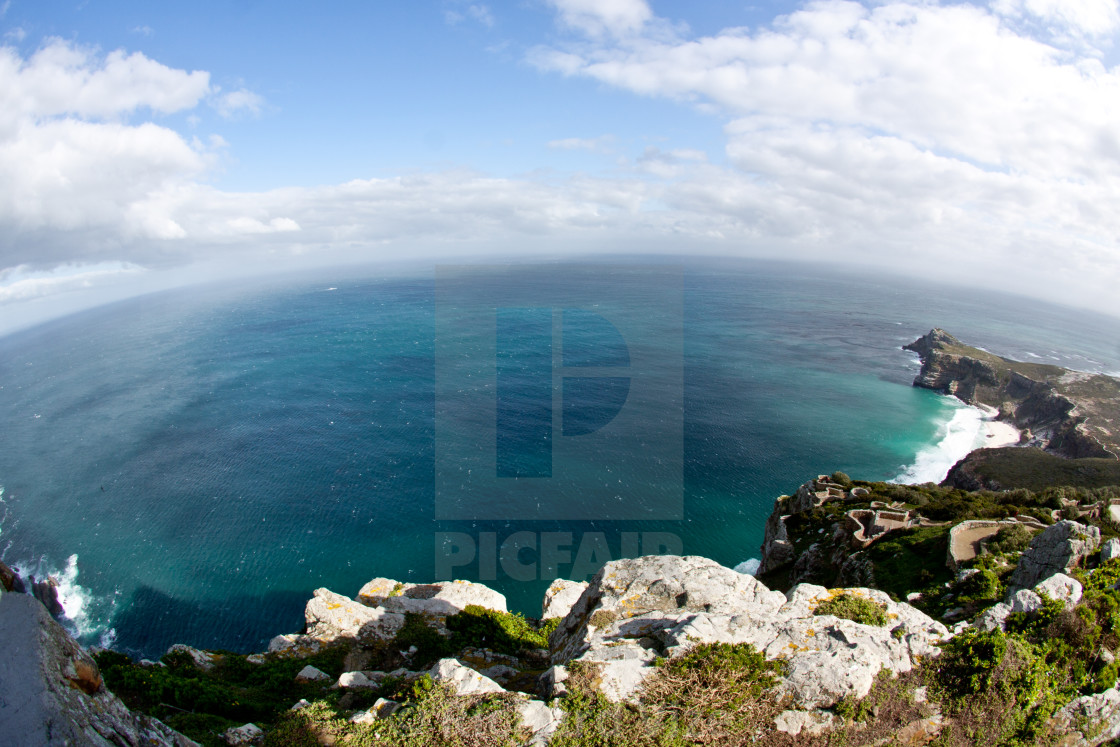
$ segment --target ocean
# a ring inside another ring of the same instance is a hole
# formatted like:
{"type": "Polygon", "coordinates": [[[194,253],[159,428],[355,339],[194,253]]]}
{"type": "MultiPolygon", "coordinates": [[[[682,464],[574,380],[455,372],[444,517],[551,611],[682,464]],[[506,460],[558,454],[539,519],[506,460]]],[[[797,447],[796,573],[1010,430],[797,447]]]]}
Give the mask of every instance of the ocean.
{"type": "Polygon", "coordinates": [[[544,589],[556,575],[584,578],[609,558],[659,550],[704,555],[732,567],[756,556],[773,499],[818,474],[841,470],[862,479],[940,480],[954,461],[986,441],[984,416],[952,399],[911,386],[919,361],[900,347],[936,326],[997,354],[1091,371],[1120,372],[1120,323],[1115,319],[1008,295],[838,269],[745,260],[657,259],[480,267],[442,275],[431,267],[387,273],[374,266],[169,291],[107,305],[0,338],[0,559],[27,574],[57,578],[70,627],[85,641],[153,658],[175,643],[245,652],[264,650],[272,635],[300,630],[304,603],[319,586],[352,596],[373,576],[425,583],[440,574],[481,580],[506,594],[512,609],[536,616],[544,589]]]}

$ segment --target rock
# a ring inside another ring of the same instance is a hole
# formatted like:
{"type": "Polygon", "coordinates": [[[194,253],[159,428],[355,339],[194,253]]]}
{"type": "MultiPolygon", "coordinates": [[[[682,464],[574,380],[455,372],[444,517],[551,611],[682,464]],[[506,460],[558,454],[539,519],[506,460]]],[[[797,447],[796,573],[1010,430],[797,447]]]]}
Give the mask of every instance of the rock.
{"type": "Polygon", "coordinates": [[[915,720],[902,727],[887,744],[903,747],[917,747],[931,743],[939,736],[944,726],[945,718],[938,713],[929,717],[915,720]]]}
{"type": "Polygon", "coordinates": [[[530,731],[531,735],[529,741],[524,744],[533,747],[542,747],[547,744],[552,735],[558,727],[563,717],[563,711],[558,707],[550,707],[538,700],[522,700],[517,703],[516,708],[521,720],[520,726],[530,731]]]}
{"type": "Polygon", "coordinates": [[[481,671],[482,674],[500,683],[508,682],[512,678],[517,676],[521,673],[518,670],[503,664],[497,664],[481,671]]]}
{"type": "Polygon", "coordinates": [[[295,681],[303,683],[320,682],[329,680],[330,676],[313,666],[307,665],[296,674],[295,681]]]}
{"type": "Polygon", "coordinates": [[[371,708],[365,711],[361,711],[354,714],[349,718],[349,723],[360,724],[370,724],[375,723],[378,719],[376,712],[371,708]]]}
{"type": "Polygon", "coordinates": [[[58,585],[54,578],[49,577],[43,581],[36,582],[33,575],[30,580],[32,595],[41,602],[51,615],[56,619],[60,619],[65,615],[65,611],[59,600],[57,591],[58,585]]]}
{"type": "Polygon", "coordinates": [[[1100,551],[1099,560],[1102,563],[1115,558],[1120,557],[1120,539],[1113,538],[1104,543],[1100,551]]]}
{"type": "Polygon", "coordinates": [[[194,666],[203,671],[211,671],[215,665],[215,655],[208,652],[199,650],[183,644],[173,644],[164,655],[179,653],[185,654],[189,656],[194,666]]]}
{"type": "Polygon", "coordinates": [[[395,701],[382,697],[377,699],[370,710],[376,714],[378,718],[383,719],[388,718],[398,711],[401,706],[395,701]]]}
{"type": "Polygon", "coordinates": [[[258,653],[246,656],[246,661],[251,664],[258,665],[264,664],[266,662],[266,658],[265,654],[258,653]]]}
{"type": "Polygon", "coordinates": [[[1075,567],[1085,558],[1097,551],[1100,540],[1100,530],[1094,526],[1086,526],[1070,520],[1062,520],[1048,527],[1033,538],[1029,547],[1021,556],[1015,570],[1009,580],[1009,586],[1014,589],[1021,588],[1032,588],[1040,582],[1057,573],[1064,573],[1075,567]]]}
{"type": "Polygon", "coordinates": [[[780,688],[791,698],[792,710],[810,710],[830,707],[844,697],[862,697],[869,692],[877,673],[885,668],[897,673],[910,671],[921,659],[939,655],[938,644],[952,635],[946,627],[907,604],[894,602],[882,591],[864,588],[844,590],[884,606],[890,624],[879,628],[825,615],[813,615],[818,605],[839,591],[808,584],[797,585],[787,596],[767,589],[760,582],[700,557],[648,557],[607,563],[551,638],[553,661],[559,664],[574,660],[597,665],[596,688],[611,700],[632,700],[644,678],[654,671],[653,662],[660,655],[676,656],[701,643],[750,643],[770,659],[786,659],[788,669],[780,688]]]}
{"type": "Polygon", "coordinates": [[[324,642],[332,642],[342,638],[356,639],[363,642],[392,639],[404,624],[404,615],[379,608],[371,608],[324,588],[315,589],[313,598],[306,604],[305,615],[308,635],[324,642]]]}
{"type": "Polygon", "coordinates": [[[117,697],[103,687],[97,664],[51,616],[39,601],[29,594],[3,593],[0,597],[0,637],[5,653],[0,659],[0,744],[57,747],[65,745],[93,745],[99,747],[197,747],[196,743],[151,717],[130,711],[117,697]]]}
{"type": "Polygon", "coordinates": [[[320,652],[323,647],[322,642],[315,638],[301,634],[286,634],[276,636],[269,641],[268,653],[277,654],[282,657],[295,658],[304,658],[320,652]]]}
{"type": "Polygon", "coordinates": [[[394,613],[414,613],[444,617],[463,611],[467,606],[474,605],[503,612],[508,611],[505,596],[484,585],[464,580],[445,581],[428,584],[405,584],[390,579],[376,578],[364,585],[357,596],[361,604],[394,613]]]}
{"type": "Polygon", "coordinates": [[[1042,607],[1042,602],[1041,597],[1033,591],[1024,589],[1020,589],[1010,596],[1009,601],[1011,613],[1028,613],[1036,611],[1042,607]]]}
{"type": "Polygon", "coordinates": [[[796,736],[803,732],[807,735],[818,733],[826,730],[831,727],[835,720],[835,716],[830,711],[816,710],[812,711],[786,710],[779,714],[775,719],[775,730],[796,736]]]}
{"type": "Polygon", "coordinates": [[[259,745],[263,740],[264,733],[259,727],[252,723],[248,723],[240,727],[231,728],[222,734],[222,738],[225,743],[232,746],[249,745],[259,745]]]}
{"type": "Polygon", "coordinates": [[[383,681],[389,676],[384,673],[372,671],[350,671],[342,674],[334,685],[335,688],[352,689],[374,689],[380,686],[383,681]]]}
{"type": "Polygon", "coordinates": [[[990,632],[997,629],[1004,630],[1007,618],[1012,612],[1011,605],[1005,602],[1001,602],[983,611],[980,616],[976,619],[975,627],[983,632],[990,632]]]}
{"type": "Polygon", "coordinates": [[[445,658],[436,663],[429,672],[434,681],[449,683],[457,695],[469,695],[506,692],[499,684],[452,658],[445,658]]]}
{"type": "Polygon", "coordinates": [[[1057,711],[1052,720],[1051,725],[1057,733],[1068,735],[1059,743],[1067,747],[1098,745],[1117,739],[1120,735],[1120,692],[1115,687],[1094,695],[1078,697],[1057,711]]]}
{"type": "Polygon", "coordinates": [[[310,706],[312,704],[305,699],[300,699],[288,710],[293,711],[298,711],[310,706]]]}
{"type": "Polygon", "coordinates": [[[570,676],[566,668],[559,665],[554,665],[541,674],[538,680],[538,690],[542,695],[546,701],[565,696],[569,693],[567,687],[563,684],[570,676]]]}
{"type": "Polygon", "coordinates": [[[0,561],[0,589],[5,592],[22,593],[26,593],[26,589],[21,577],[4,563],[0,561]]]}
{"type": "Polygon", "coordinates": [[[576,582],[564,579],[555,579],[546,590],[542,606],[542,620],[565,617],[589,585],[587,582],[576,582]]]}
{"type": "Polygon", "coordinates": [[[562,664],[582,655],[607,627],[615,626],[613,636],[620,632],[617,623],[625,625],[626,620],[650,613],[660,613],[654,617],[690,612],[702,612],[734,614],[750,610],[760,613],[775,611],[786,601],[782,593],[770,591],[754,577],[738,573],[711,560],[696,556],[647,556],[639,558],[610,561],[597,573],[586,590],[550,637],[550,650],[553,663],[562,664]]]}
{"type": "Polygon", "coordinates": [[[1057,573],[1042,581],[1034,587],[1034,591],[1039,594],[1044,594],[1051,599],[1062,601],[1067,609],[1074,606],[1082,599],[1083,587],[1079,581],[1063,573],[1057,573]]]}

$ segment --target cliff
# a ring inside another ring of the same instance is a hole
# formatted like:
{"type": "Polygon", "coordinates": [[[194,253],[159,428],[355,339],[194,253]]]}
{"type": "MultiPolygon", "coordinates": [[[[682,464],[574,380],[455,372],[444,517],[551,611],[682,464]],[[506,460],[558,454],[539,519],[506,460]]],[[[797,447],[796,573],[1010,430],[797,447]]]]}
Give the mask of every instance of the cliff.
{"type": "Polygon", "coordinates": [[[1071,371],[1057,366],[1013,361],[964,344],[942,329],[935,329],[903,348],[918,353],[923,365],[913,384],[957,397],[968,404],[988,406],[999,411],[998,418],[1013,424],[1049,452],[1071,458],[1120,458],[1120,381],[1109,376],[1071,371]]]}

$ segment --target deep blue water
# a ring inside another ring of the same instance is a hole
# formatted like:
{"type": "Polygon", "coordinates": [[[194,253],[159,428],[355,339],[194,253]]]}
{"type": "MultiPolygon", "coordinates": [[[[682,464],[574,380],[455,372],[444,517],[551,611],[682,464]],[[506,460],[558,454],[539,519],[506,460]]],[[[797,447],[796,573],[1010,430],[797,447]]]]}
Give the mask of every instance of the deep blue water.
{"type": "Polygon", "coordinates": [[[470,537],[472,562],[454,566],[455,576],[481,579],[507,594],[512,608],[537,615],[543,589],[556,574],[583,576],[609,557],[668,548],[734,565],[756,555],[772,500],[817,473],[841,470],[865,479],[892,479],[938,442],[958,409],[949,399],[910,386],[918,361],[899,347],[937,325],[998,354],[1091,370],[1120,371],[1120,322],[1005,295],[774,263],[687,260],[674,264],[659,260],[652,277],[633,282],[634,268],[599,265],[584,279],[568,265],[514,267],[474,274],[458,290],[462,308],[440,300],[432,267],[390,277],[351,269],[264,283],[187,289],[124,301],[0,338],[0,558],[27,571],[61,575],[74,624],[91,643],[113,630],[117,647],[155,657],[174,641],[242,651],[261,650],[270,636],[300,629],[305,599],[320,585],[351,596],[374,575],[423,583],[449,558],[448,538],[470,537]],[[495,447],[495,412],[477,405],[493,383],[485,375],[505,355],[503,375],[505,482],[478,477],[495,447]],[[508,309],[495,343],[464,309],[489,305],[508,309]],[[570,406],[564,434],[539,372],[570,406]],[[582,442],[577,427],[590,428],[616,409],[621,385],[625,413],[582,442]],[[564,283],[568,301],[545,315],[525,311],[554,297],[564,283]],[[549,354],[572,380],[548,377],[549,354]],[[608,344],[615,333],[626,339],[623,358],[608,344]]]}

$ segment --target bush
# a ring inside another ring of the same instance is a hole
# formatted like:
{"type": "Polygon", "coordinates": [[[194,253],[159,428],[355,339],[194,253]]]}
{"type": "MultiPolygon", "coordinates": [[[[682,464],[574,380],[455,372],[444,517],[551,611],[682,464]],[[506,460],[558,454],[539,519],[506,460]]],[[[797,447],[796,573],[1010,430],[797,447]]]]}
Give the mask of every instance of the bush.
{"type": "Polygon", "coordinates": [[[814,611],[814,615],[831,615],[862,624],[883,627],[887,622],[886,607],[869,599],[851,594],[843,593],[831,597],[818,605],[814,611]]]}
{"type": "Polygon", "coordinates": [[[1003,527],[987,542],[987,548],[992,554],[1009,553],[1021,553],[1029,547],[1033,534],[1026,526],[1018,523],[1003,527]]]}
{"type": "MultiPolygon", "coordinates": [[[[485,647],[500,653],[513,655],[524,649],[548,648],[548,633],[533,627],[521,614],[495,611],[476,605],[468,605],[463,611],[447,618],[446,626],[452,633],[451,646],[454,651],[464,647],[485,647]]],[[[555,629],[556,622],[548,630],[555,629]]]]}

